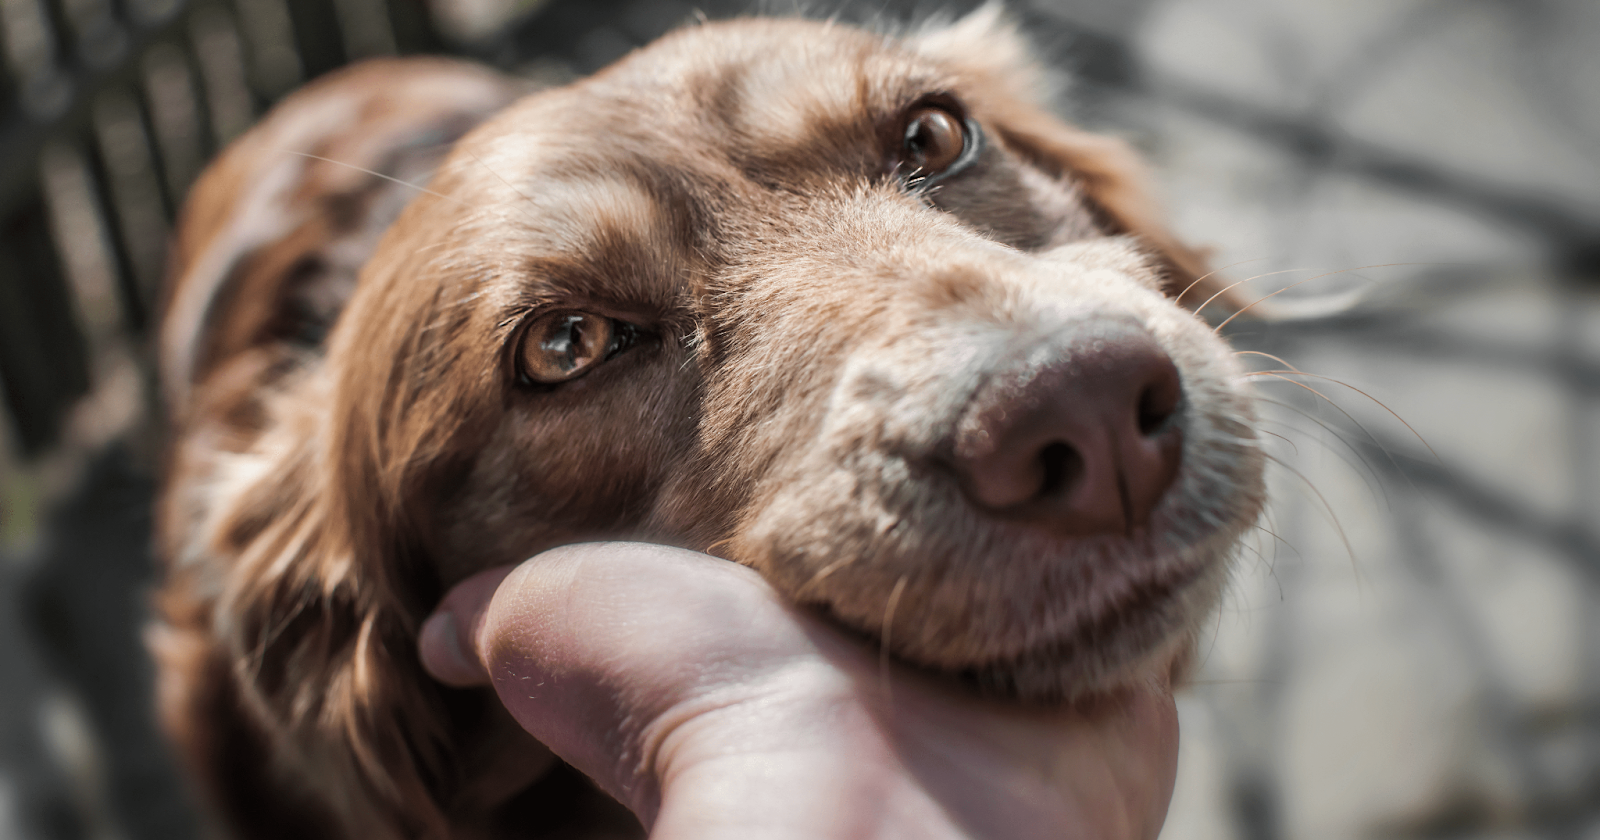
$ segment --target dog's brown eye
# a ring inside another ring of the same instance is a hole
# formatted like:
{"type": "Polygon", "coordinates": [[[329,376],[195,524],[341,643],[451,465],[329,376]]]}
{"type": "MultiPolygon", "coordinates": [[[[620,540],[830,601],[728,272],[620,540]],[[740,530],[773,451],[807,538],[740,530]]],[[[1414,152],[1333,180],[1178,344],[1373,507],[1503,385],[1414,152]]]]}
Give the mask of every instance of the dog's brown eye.
{"type": "Polygon", "coordinates": [[[519,374],[534,383],[555,384],[576,378],[617,352],[631,342],[632,328],[606,317],[580,312],[552,312],[536,318],[523,333],[519,350],[519,374]]]}
{"type": "Polygon", "coordinates": [[[906,163],[914,169],[913,174],[926,176],[941,173],[961,159],[966,145],[965,131],[961,121],[947,109],[929,106],[920,108],[912,112],[903,137],[903,152],[906,163]]]}

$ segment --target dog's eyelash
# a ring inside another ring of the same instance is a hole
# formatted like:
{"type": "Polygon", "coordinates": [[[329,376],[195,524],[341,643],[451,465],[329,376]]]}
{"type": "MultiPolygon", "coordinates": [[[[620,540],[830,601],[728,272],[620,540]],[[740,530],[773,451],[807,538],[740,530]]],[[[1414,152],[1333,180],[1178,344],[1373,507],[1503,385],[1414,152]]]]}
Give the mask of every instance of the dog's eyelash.
{"type": "Polygon", "coordinates": [[[641,335],[641,329],[633,324],[613,319],[614,337],[605,359],[609,360],[637,344],[641,335]]]}
{"type": "Polygon", "coordinates": [[[982,156],[985,144],[985,138],[980,124],[969,116],[960,116],[959,120],[963,134],[963,148],[958,157],[949,165],[938,171],[927,172],[919,167],[906,168],[904,159],[895,164],[896,174],[907,189],[928,200],[940,184],[970,168],[982,156]]]}

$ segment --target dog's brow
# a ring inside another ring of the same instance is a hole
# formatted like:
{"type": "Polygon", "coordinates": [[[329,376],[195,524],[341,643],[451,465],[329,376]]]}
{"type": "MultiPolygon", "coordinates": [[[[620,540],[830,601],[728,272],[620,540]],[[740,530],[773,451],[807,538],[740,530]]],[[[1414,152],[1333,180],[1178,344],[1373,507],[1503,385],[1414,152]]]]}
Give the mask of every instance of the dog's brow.
{"type": "Polygon", "coordinates": [[[647,236],[665,224],[658,201],[645,186],[634,179],[615,173],[607,176],[555,177],[541,180],[528,189],[525,201],[533,208],[537,226],[530,233],[552,252],[589,254],[604,247],[609,239],[626,230],[647,236]]]}
{"type": "Polygon", "coordinates": [[[516,244],[527,254],[514,281],[518,286],[507,298],[501,318],[510,319],[533,308],[594,305],[618,315],[663,316],[682,300],[688,245],[679,216],[685,212],[671,212],[657,186],[629,174],[624,166],[604,178],[553,178],[538,182],[529,190],[527,203],[539,223],[524,232],[524,241],[516,244]]]}

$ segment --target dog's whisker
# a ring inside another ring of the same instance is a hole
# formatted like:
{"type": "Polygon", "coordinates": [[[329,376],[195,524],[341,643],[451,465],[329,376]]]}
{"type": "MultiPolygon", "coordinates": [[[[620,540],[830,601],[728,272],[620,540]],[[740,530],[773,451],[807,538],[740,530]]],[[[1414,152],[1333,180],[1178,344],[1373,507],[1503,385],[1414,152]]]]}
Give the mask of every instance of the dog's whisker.
{"type": "MultiPolygon", "coordinates": [[[[1272,547],[1274,564],[1270,568],[1271,576],[1282,594],[1282,581],[1277,576],[1276,572],[1278,555],[1281,550],[1288,550],[1299,560],[1304,561],[1305,555],[1294,542],[1286,539],[1274,537],[1272,547]]],[[[1277,506],[1269,502],[1264,508],[1264,518],[1270,528],[1279,534],[1283,534],[1284,529],[1280,526],[1277,506]]]]}
{"type": "Polygon", "coordinates": [[[1305,474],[1269,453],[1262,453],[1266,459],[1299,478],[1313,494],[1317,497],[1346,550],[1351,562],[1352,570],[1357,576],[1358,584],[1361,579],[1359,565],[1353,547],[1333,506],[1311,480],[1305,474]]]}
{"type": "MultiPolygon", "coordinates": [[[[1334,383],[1353,391],[1377,405],[1403,425],[1425,447],[1438,463],[1444,463],[1439,455],[1422,435],[1415,428],[1396,412],[1380,400],[1365,391],[1339,379],[1319,374],[1309,373],[1293,369],[1278,371],[1265,371],[1259,372],[1281,379],[1291,375],[1304,376],[1334,383]]],[[[1331,403],[1330,399],[1314,389],[1307,389],[1331,403]]]]}
{"type": "Polygon", "coordinates": [[[1297,458],[1300,454],[1297,445],[1287,437],[1258,427],[1256,431],[1259,433],[1268,435],[1283,441],[1291,447],[1297,458]]]}
{"type": "Polygon", "coordinates": [[[1276,531],[1263,525],[1258,524],[1254,527],[1259,531],[1266,534],[1274,539],[1275,543],[1280,544],[1292,551],[1298,556],[1303,556],[1296,546],[1276,531]]]}
{"type": "Polygon", "coordinates": [[[1297,386],[1317,396],[1325,403],[1341,414],[1358,428],[1385,456],[1396,470],[1404,476],[1404,471],[1391,453],[1368,428],[1337,403],[1326,395],[1304,383],[1291,379],[1281,373],[1264,371],[1257,374],[1297,386]]]}
{"type": "MultiPolygon", "coordinates": [[[[1235,288],[1261,278],[1299,271],[1312,270],[1308,268],[1291,268],[1255,275],[1235,282],[1221,289],[1205,300],[1192,312],[1197,316],[1208,306],[1213,302],[1235,288]]],[[[1220,330],[1220,326],[1212,331],[1220,330]]]]}
{"type": "Polygon", "coordinates": [[[1194,288],[1208,279],[1226,270],[1253,262],[1257,262],[1265,258],[1256,258],[1236,262],[1214,269],[1197,278],[1182,290],[1173,300],[1174,305],[1181,305],[1183,298],[1194,288]]]}
{"type": "Polygon", "coordinates": [[[1268,566],[1269,564],[1265,555],[1259,545],[1250,545],[1245,542],[1241,542],[1239,547],[1241,551],[1247,551],[1254,555],[1257,559],[1257,563],[1262,566],[1268,566]]]}
{"type": "Polygon", "coordinates": [[[1299,372],[1298,368],[1280,357],[1272,354],[1254,350],[1240,350],[1233,353],[1237,356],[1251,355],[1264,357],[1277,362],[1290,371],[1299,372]]]}
{"type": "MultiPolygon", "coordinates": [[[[1377,470],[1361,453],[1360,449],[1353,444],[1335,429],[1304,410],[1284,402],[1258,397],[1260,401],[1279,406],[1296,413],[1325,429],[1344,444],[1368,469],[1383,494],[1386,508],[1392,508],[1392,502],[1383,486],[1377,470]]],[[[1409,472],[1403,468],[1386,446],[1374,437],[1371,432],[1347,413],[1347,418],[1357,425],[1370,441],[1374,447],[1384,454],[1385,458],[1393,469],[1419,498],[1431,501],[1431,497],[1423,493],[1413,480],[1409,472]]],[[[1343,410],[1325,397],[1321,397],[1336,409],[1343,410]]],[[[1315,393],[1315,389],[1305,388],[1315,393]]]]}
{"type": "Polygon", "coordinates": [[[379,178],[413,190],[455,203],[464,207],[473,208],[471,204],[459,199],[375,170],[326,157],[306,152],[295,150],[280,150],[284,153],[307,158],[343,167],[379,178]]]}
{"type": "MultiPolygon", "coordinates": [[[[1308,412],[1282,401],[1260,398],[1261,402],[1279,406],[1295,413],[1320,427],[1334,438],[1360,462],[1360,469],[1338,450],[1325,446],[1325,451],[1341,459],[1351,468],[1353,473],[1361,477],[1376,502],[1381,492],[1383,508],[1387,509],[1392,508],[1392,503],[1376,469],[1370,461],[1338,430],[1308,412]]],[[[1274,423],[1287,429],[1309,435],[1307,430],[1299,429],[1291,424],[1274,421],[1264,421],[1274,423]]]]}
{"type": "Polygon", "coordinates": [[[538,219],[530,213],[525,205],[533,202],[532,198],[520,190],[508,180],[490,167],[476,154],[469,149],[462,148],[462,152],[473,159],[479,166],[521,199],[522,203],[514,205],[524,213],[525,220],[533,223],[537,228],[538,219]]]}
{"type": "Polygon", "coordinates": [[[893,709],[893,690],[891,678],[891,650],[893,618],[900,599],[909,580],[909,574],[901,574],[887,599],[881,634],[879,666],[882,693],[886,707],[893,709]]]}
{"type": "MultiPolygon", "coordinates": [[[[1299,550],[1276,532],[1276,522],[1270,529],[1257,523],[1253,526],[1257,544],[1249,548],[1256,553],[1264,567],[1266,574],[1278,589],[1280,601],[1284,594],[1281,580],[1277,574],[1277,556],[1280,545],[1287,548],[1294,553],[1297,558],[1301,556],[1299,550]],[[1260,544],[1260,538],[1262,534],[1272,537],[1271,550],[1273,555],[1269,559],[1260,544]]],[[[1241,549],[1247,547],[1245,542],[1240,542],[1241,549]]]]}
{"type": "MultiPolygon", "coordinates": [[[[1327,277],[1379,268],[1422,266],[1431,265],[1435,263],[1389,263],[1362,266],[1323,273],[1289,285],[1259,298],[1228,317],[1214,328],[1214,332],[1219,333],[1230,322],[1255,306],[1271,298],[1304,284],[1327,277]]],[[[1369,283],[1377,283],[1375,279],[1354,275],[1369,283]]]]}
{"type": "Polygon", "coordinates": [[[852,557],[846,556],[832,562],[812,575],[802,589],[809,590],[837,570],[849,564],[853,561],[852,557]]]}
{"type": "MultiPolygon", "coordinates": [[[[1279,588],[1281,595],[1282,585],[1276,574],[1279,547],[1286,547],[1298,557],[1300,554],[1297,548],[1278,534],[1280,530],[1271,506],[1269,503],[1263,509],[1260,519],[1250,527],[1256,539],[1255,552],[1264,559],[1266,572],[1279,588]],[[1273,538],[1270,543],[1271,557],[1266,557],[1266,549],[1262,547],[1261,538],[1264,533],[1273,538]]],[[[1240,546],[1245,545],[1242,540],[1240,546]]]]}

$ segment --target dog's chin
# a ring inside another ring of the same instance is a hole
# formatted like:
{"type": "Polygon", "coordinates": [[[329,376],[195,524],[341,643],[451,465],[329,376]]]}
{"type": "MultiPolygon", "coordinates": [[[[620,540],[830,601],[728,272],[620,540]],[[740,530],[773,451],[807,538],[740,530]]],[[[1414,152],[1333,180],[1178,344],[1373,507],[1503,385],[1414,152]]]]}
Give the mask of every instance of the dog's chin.
{"type": "Polygon", "coordinates": [[[1226,579],[1225,564],[1216,563],[1198,573],[1148,581],[1128,589],[1122,599],[1108,602],[1098,617],[1057,638],[1041,640],[1015,655],[972,665],[956,673],[983,695],[1041,704],[1070,703],[1140,685],[1168,686],[1186,670],[1200,626],[1212,611],[1226,579]]]}
{"type": "Polygon", "coordinates": [[[1064,541],[1043,538],[970,552],[928,552],[929,545],[841,564],[841,551],[819,552],[834,557],[832,568],[819,570],[800,559],[811,552],[766,556],[754,564],[793,600],[817,606],[838,622],[876,641],[902,662],[958,678],[985,695],[1034,703],[1072,702],[1154,679],[1165,681],[1192,647],[1196,634],[1215,607],[1226,580],[1237,535],[1230,531],[1168,554],[1149,551],[1156,539],[1064,541]]]}

